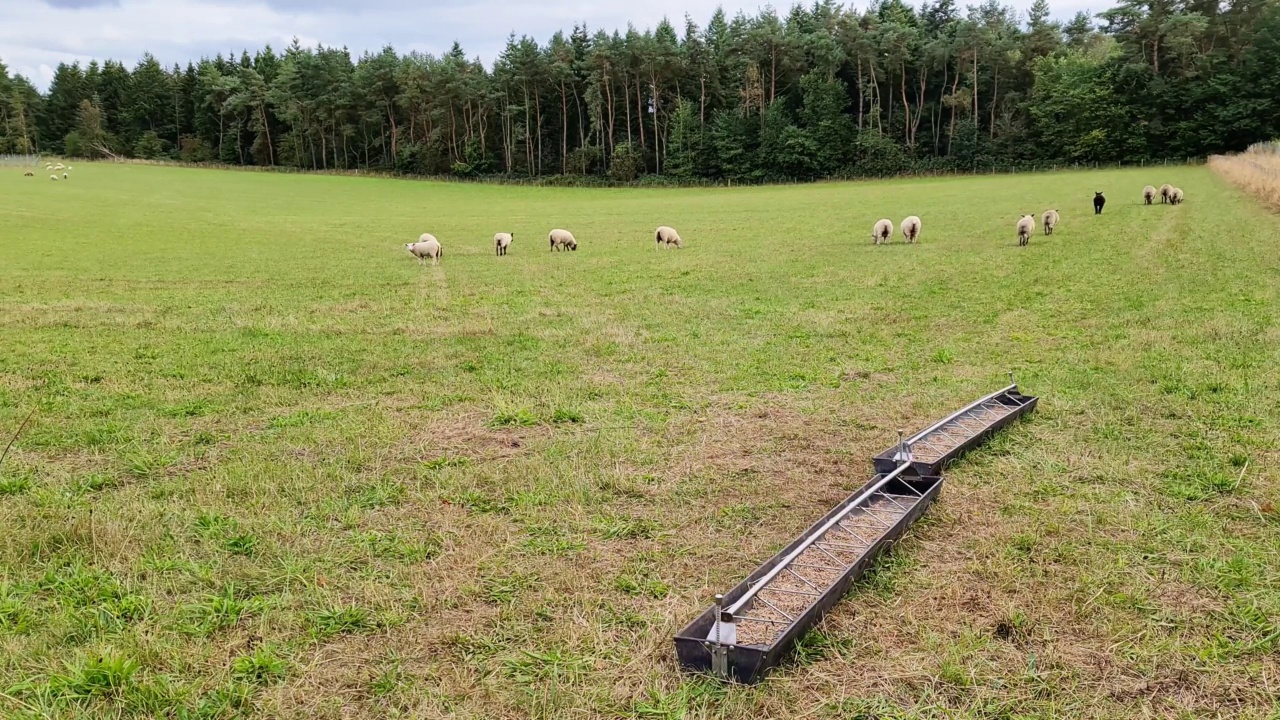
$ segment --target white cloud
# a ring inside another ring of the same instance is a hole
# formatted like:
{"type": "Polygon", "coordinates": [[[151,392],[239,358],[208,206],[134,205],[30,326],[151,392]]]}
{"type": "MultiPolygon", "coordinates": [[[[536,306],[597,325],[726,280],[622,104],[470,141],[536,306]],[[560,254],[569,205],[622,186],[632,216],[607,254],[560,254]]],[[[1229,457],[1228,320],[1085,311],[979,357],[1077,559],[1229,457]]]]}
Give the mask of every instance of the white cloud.
{"type": "MultiPolygon", "coordinates": [[[[652,27],[665,16],[681,31],[686,13],[703,26],[719,4],[731,15],[742,9],[752,13],[766,3],[755,0],[654,0],[638,3],[621,0],[435,0],[429,3],[410,0],[20,0],[4,10],[4,22],[0,24],[0,61],[45,89],[57,63],[112,58],[131,64],[148,50],[167,66],[213,55],[257,50],[267,43],[280,50],[296,37],[308,45],[320,44],[349,47],[355,55],[391,44],[402,51],[415,49],[438,54],[447,51],[456,39],[468,53],[490,63],[500,52],[509,33],[528,34],[544,41],[557,30],[570,30],[575,23],[586,23],[589,29],[624,30],[629,21],[638,28],[652,27]]],[[[1068,0],[1055,8],[1055,15],[1065,17],[1085,7],[1084,0],[1068,0]]],[[[1020,9],[1030,6],[1031,0],[1007,0],[1020,9]]],[[[791,3],[778,1],[780,12],[791,3]]]]}

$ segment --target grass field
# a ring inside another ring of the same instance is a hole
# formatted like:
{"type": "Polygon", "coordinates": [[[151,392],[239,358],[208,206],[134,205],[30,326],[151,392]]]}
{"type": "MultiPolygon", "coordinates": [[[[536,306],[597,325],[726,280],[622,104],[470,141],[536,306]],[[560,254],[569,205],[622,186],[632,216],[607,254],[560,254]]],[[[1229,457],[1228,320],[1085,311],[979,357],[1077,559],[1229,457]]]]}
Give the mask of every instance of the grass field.
{"type": "Polygon", "coordinates": [[[860,718],[1199,717],[1276,718],[1280,679],[1280,235],[1280,221],[1200,167],[716,190],[565,190],[79,164],[65,183],[0,174],[0,445],[35,410],[0,474],[0,718],[860,718]],[[796,658],[759,687],[727,687],[677,670],[671,633],[870,475],[869,457],[896,437],[1005,384],[1010,369],[1040,409],[951,470],[938,505],[804,643],[796,658]],[[924,218],[920,245],[871,246],[872,223],[913,213],[924,218]],[[1054,206],[1063,216],[1056,235],[1016,248],[1016,218],[1054,206]],[[401,245],[430,230],[444,243],[443,265],[421,268],[401,245]],[[1189,199],[1181,207],[1141,206],[1143,184],[1179,184],[1189,199]],[[650,233],[661,223],[680,228],[686,249],[657,252],[650,233]],[[575,231],[579,252],[550,254],[544,236],[552,226],[575,231]],[[514,230],[510,256],[494,258],[491,236],[514,230]],[[1092,215],[1093,190],[1108,192],[1106,214],[1092,215]]]}

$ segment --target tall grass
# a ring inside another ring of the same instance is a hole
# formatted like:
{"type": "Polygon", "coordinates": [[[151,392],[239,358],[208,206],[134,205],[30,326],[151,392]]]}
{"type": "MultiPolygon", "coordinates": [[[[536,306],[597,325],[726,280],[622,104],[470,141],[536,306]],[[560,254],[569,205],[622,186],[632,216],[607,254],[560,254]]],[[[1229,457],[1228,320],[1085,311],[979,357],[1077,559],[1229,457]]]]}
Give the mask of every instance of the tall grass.
{"type": "Polygon", "coordinates": [[[1212,156],[1207,164],[1226,180],[1253,195],[1271,208],[1280,211],[1280,139],[1267,142],[1254,144],[1244,153],[1226,156],[1212,156]]]}

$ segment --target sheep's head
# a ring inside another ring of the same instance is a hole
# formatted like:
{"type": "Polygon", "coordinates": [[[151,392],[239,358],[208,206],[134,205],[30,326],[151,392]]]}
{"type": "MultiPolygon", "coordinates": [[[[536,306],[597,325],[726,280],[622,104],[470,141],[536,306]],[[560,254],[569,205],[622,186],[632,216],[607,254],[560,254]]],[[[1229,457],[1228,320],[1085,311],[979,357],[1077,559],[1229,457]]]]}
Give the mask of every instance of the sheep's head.
{"type": "Polygon", "coordinates": [[[414,244],[415,243],[405,243],[404,246],[406,250],[412,251],[414,244]]]}

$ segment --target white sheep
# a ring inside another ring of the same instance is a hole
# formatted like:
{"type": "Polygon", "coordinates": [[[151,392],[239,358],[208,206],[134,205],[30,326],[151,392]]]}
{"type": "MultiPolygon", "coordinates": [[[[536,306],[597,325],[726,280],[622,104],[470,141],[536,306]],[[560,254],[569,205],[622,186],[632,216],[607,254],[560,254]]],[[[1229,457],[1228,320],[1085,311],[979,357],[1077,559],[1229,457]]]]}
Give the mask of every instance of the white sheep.
{"type": "Polygon", "coordinates": [[[510,244],[513,242],[513,233],[497,233],[494,237],[496,255],[501,256],[506,255],[510,244]]]}
{"type": "Polygon", "coordinates": [[[419,262],[425,264],[426,258],[432,258],[432,265],[438,265],[442,255],[442,247],[438,240],[431,234],[423,233],[416,243],[406,243],[405,248],[413,255],[418,258],[419,262]]]}
{"type": "Polygon", "coordinates": [[[54,170],[63,170],[65,166],[61,163],[57,163],[54,167],[54,170]]]}
{"type": "Polygon", "coordinates": [[[1018,246],[1026,246],[1029,242],[1030,236],[1034,233],[1035,227],[1035,219],[1033,215],[1028,214],[1021,217],[1017,224],[1018,242],[1018,246]]]}
{"type": "Polygon", "coordinates": [[[921,221],[919,217],[913,215],[906,218],[902,221],[901,230],[907,243],[914,243],[919,237],[921,230],[921,221]]]}
{"type": "Polygon", "coordinates": [[[1170,203],[1174,205],[1181,204],[1184,200],[1184,192],[1179,188],[1176,187],[1171,190],[1170,197],[1170,203]]]}
{"type": "Polygon", "coordinates": [[[1056,226],[1059,221],[1059,213],[1055,210],[1051,209],[1044,212],[1042,218],[1045,236],[1052,235],[1056,226]]]}
{"type": "Polygon", "coordinates": [[[57,175],[56,174],[52,174],[51,173],[50,178],[52,181],[56,181],[59,179],[57,175]]]}
{"type": "Polygon", "coordinates": [[[1143,197],[1146,205],[1152,205],[1157,191],[1155,187],[1150,185],[1146,185],[1143,190],[1143,197]]]}
{"type": "Polygon", "coordinates": [[[1173,189],[1171,185],[1166,183],[1161,186],[1159,190],[1163,204],[1169,201],[1170,194],[1173,189]]]}
{"type": "Polygon", "coordinates": [[[64,172],[62,177],[64,180],[69,179],[69,174],[65,172],[64,172]]]}
{"type": "Polygon", "coordinates": [[[872,237],[874,244],[878,245],[884,242],[891,242],[894,224],[891,220],[886,218],[880,220],[873,226],[872,237]]]}
{"type": "Polygon", "coordinates": [[[668,226],[661,226],[656,229],[655,236],[657,246],[665,248],[674,245],[677,249],[682,248],[683,244],[681,238],[676,230],[668,226]]]}
{"type": "Polygon", "coordinates": [[[549,234],[550,249],[554,251],[563,249],[576,251],[577,247],[577,242],[573,235],[569,231],[561,229],[553,229],[549,234]]]}

